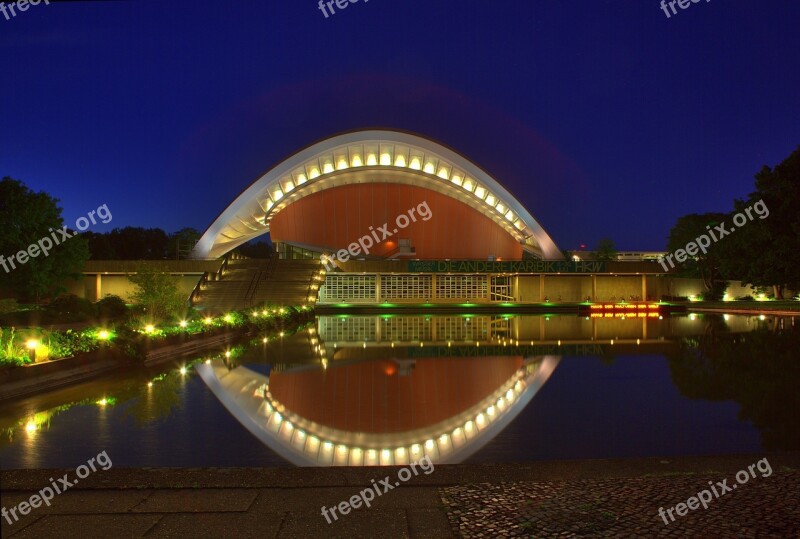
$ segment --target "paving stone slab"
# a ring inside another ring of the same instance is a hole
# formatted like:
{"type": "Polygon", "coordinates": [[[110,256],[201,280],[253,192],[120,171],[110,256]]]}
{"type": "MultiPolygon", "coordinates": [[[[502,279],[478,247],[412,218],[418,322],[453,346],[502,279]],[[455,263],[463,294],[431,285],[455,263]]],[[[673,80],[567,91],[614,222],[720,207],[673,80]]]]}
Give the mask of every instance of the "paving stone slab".
{"type": "MultiPolygon", "coordinates": [[[[2,531],[4,536],[12,530],[17,531],[44,516],[51,514],[106,514],[125,513],[145,499],[153,491],[145,490],[111,490],[106,492],[92,491],[68,491],[54,497],[51,501],[49,506],[43,503],[37,508],[32,508],[27,516],[23,516],[18,512],[19,520],[10,525],[3,519],[3,525],[2,531]]],[[[26,492],[14,491],[0,493],[0,506],[8,509],[17,507],[23,501],[28,502],[31,496],[39,492],[26,492]]]]}
{"type": "MultiPolygon", "coordinates": [[[[258,497],[251,508],[250,512],[282,513],[290,511],[320,511],[322,506],[331,507],[349,499],[353,496],[358,495],[366,486],[307,489],[260,489],[258,497]]],[[[406,487],[394,489],[375,497],[370,503],[371,508],[377,509],[425,507],[444,507],[441,497],[437,488],[406,487]]]]}
{"type": "Polygon", "coordinates": [[[422,539],[449,539],[457,537],[452,532],[445,508],[413,508],[406,510],[409,532],[411,537],[422,539]]]}
{"type": "Polygon", "coordinates": [[[405,511],[401,509],[380,509],[370,510],[358,509],[346,515],[339,516],[338,520],[328,523],[319,510],[312,512],[291,512],[287,514],[278,536],[279,539],[304,539],[320,537],[350,539],[358,538],[391,539],[410,537],[405,511]]]}
{"type": "Polygon", "coordinates": [[[143,537],[158,521],[162,517],[158,515],[146,515],[120,514],[118,515],[47,515],[18,533],[12,535],[16,539],[45,539],[50,538],[59,539],[76,537],[87,538],[113,538],[117,539],[143,537]]]}
{"type": "Polygon", "coordinates": [[[258,491],[254,489],[177,489],[173,490],[157,490],[132,509],[136,513],[189,513],[212,512],[244,512],[248,510],[258,495],[258,491]]]}
{"type": "Polygon", "coordinates": [[[197,513],[189,514],[181,513],[179,514],[166,514],[147,534],[147,538],[170,538],[198,537],[223,538],[233,537],[240,539],[258,538],[263,539],[276,538],[286,514],[223,513],[197,513]]]}

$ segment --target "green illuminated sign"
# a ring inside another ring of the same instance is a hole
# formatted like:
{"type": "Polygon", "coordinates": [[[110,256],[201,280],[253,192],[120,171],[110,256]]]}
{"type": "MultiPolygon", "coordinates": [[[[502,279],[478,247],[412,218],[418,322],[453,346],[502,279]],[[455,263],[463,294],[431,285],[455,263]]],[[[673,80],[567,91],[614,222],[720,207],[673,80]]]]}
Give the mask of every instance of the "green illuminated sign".
{"type": "Polygon", "coordinates": [[[409,261],[407,271],[411,273],[528,273],[539,274],[562,273],[589,274],[605,272],[605,261],[550,261],[534,260],[512,261],[472,261],[409,261]]]}

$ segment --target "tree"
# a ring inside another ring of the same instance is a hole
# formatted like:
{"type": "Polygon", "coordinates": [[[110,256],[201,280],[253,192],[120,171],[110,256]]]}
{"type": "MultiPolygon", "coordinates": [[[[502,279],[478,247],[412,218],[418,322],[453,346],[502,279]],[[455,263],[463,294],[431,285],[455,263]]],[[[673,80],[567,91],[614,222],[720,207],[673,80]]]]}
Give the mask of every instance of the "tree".
{"type": "Polygon", "coordinates": [[[772,287],[775,291],[775,297],[781,299],[786,288],[800,291],[800,250],[798,244],[800,228],[800,147],[773,169],[765,166],[756,176],[756,191],[750,194],[746,201],[735,200],[735,209],[739,214],[758,203],[763,210],[745,225],[738,228],[726,241],[723,269],[732,278],[757,287],[772,287]]]}
{"type": "Polygon", "coordinates": [[[269,258],[274,254],[274,250],[271,244],[263,240],[261,241],[252,241],[239,246],[236,250],[237,253],[250,258],[259,259],[264,259],[269,258]]]}
{"type": "Polygon", "coordinates": [[[605,238],[598,242],[595,248],[595,256],[597,261],[612,261],[617,259],[617,251],[614,243],[611,239],[605,238]]]}
{"type": "Polygon", "coordinates": [[[187,298],[179,290],[176,278],[147,265],[143,265],[137,273],[128,277],[131,282],[137,286],[136,290],[132,296],[133,303],[144,310],[146,319],[151,323],[159,323],[185,316],[188,306],[187,298]]]}
{"type": "MultiPolygon", "coordinates": [[[[675,263],[679,273],[685,277],[696,277],[702,279],[706,290],[714,295],[720,295],[724,293],[725,283],[720,268],[720,258],[719,253],[721,245],[713,242],[704,254],[701,250],[694,256],[688,256],[684,262],[679,262],[674,256],[671,260],[675,263]]],[[[690,242],[694,242],[700,236],[709,234],[709,227],[713,230],[715,226],[728,220],[728,216],[723,213],[707,213],[705,214],[692,214],[680,217],[671,230],[668,241],[668,250],[673,253],[679,249],[684,249],[690,242]]]]}
{"type": "Polygon", "coordinates": [[[181,259],[187,259],[191,253],[201,236],[200,232],[193,228],[183,228],[169,236],[167,251],[167,258],[172,260],[181,259]]]}
{"type": "MultiPolygon", "coordinates": [[[[64,284],[70,279],[77,280],[82,278],[81,272],[89,255],[87,243],[81,236],[64,239],[60,231],[64,225],[61,209],[58,205],[58,200],[46,193],[32,191],[19,180],[6,177],[0,180],[0,254],[5,257],[7,269],[0,266],[0,288],[9,290],[24,298],[39,299],[57,294],[65,290],[64,284]],[[28,251],[31,244],[38,247],[32,251],[39,254],[35,257],[30,257],[25,264],[18,264],[17,253],[24,250],[28,251]],[[15,269],[8,260],[13,254],[15,262],[15,269]],[[60,243],[53,241],[54,235],[60,243]]],[[[73,230],[68,234],[77,234],[73,230]]]]}

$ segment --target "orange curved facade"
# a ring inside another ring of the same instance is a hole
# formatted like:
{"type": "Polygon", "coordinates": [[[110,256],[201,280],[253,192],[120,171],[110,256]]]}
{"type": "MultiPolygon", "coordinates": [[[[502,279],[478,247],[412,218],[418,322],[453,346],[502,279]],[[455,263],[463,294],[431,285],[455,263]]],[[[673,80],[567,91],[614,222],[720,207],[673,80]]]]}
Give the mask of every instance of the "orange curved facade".
{"type": "Polygon", "coordinates": [[[509,380],[523,364],[522,356],[418,359],[408,376],[400,376],[393,361],[375,361],[337,366],[324,371],[286,372],[273,372],[270,376],[270,390],[274,398],[293,413],[324,426],[353,432],[380,433],[403,432],[430,426],[458,415],[487,397],[509,380]]]}
{"type": "Polygon", "coordinates": [[[306,196],[282,209],[273,219],[270,226],[271,239],[275,242],[286,242],[336,251],[347,248],[362,237],[370,234],[372,226],[381,240],[383,235],[376,230],[387,222],[393,235],[370,249],[369,257],[389,257],[398,251],[398,240],[408,239],[415,252],[413,258],[426,259],[485,259],[492,256],[496,259],[521,260],[523,251],[522,245],[504,229],[479,211],[446,195],[419,186],[387,183],[363,183],[339,186],[306,196]],[[411,221],[406,228],[399,228],[395,219],[424,203],[428,206],[431,217],[426,221],[418,216],[416,222],[411,221]]]}

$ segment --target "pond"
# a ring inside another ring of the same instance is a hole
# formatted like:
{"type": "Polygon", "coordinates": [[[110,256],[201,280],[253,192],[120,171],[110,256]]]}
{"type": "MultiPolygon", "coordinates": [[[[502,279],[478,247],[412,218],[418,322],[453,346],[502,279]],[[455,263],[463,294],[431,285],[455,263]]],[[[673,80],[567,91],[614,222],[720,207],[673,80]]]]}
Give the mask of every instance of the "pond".
{"type": "Polygon", "coordinates": [[[798,410],[800,328],[793,317],[694,314],[675,316],[530,316],[524,315],[322,316],[296,333],[264,343],[260,338],[218,357],[199,357],[190,363],[177,363],[157,375],[133,374],[103,379],[0,406],[0,462],[4,469],[71,467],[105,450],[117,467],[300,466],[401,464],[427,453],[437,463],[491,462],[749,453],[800,449],[798,410]]]}

